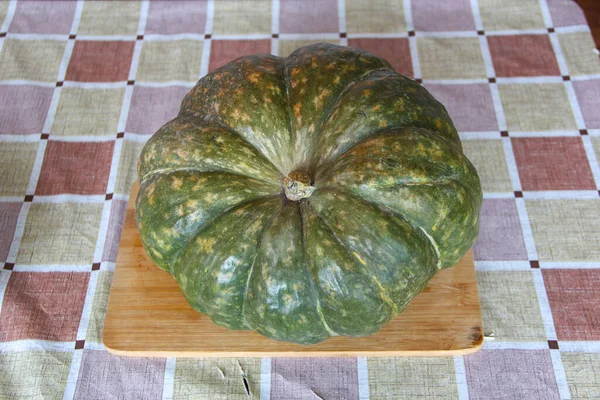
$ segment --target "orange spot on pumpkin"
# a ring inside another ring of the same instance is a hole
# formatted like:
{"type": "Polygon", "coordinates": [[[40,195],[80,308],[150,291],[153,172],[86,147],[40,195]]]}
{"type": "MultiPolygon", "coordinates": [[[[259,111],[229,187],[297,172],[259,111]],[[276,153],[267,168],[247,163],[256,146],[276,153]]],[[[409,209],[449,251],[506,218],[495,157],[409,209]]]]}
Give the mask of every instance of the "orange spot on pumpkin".
{"type": "Polygon", "coordinates": [[[381,105],[376,105],[372,107],[373,111],[379,111],[381,107],[381,105]]]}
{"type": "Polygon", "coordinates": [[[252,72],[254,73],[250,73],[247,77],[248,80],[253,83],[257,83],[258,82],[261,75],[261,74],[257,72],[252,72]]]}
{"type": "Polygon", "coordinates": [[[386,120],[382,120],[379,122],[379,126],[381,127],[385,127],[387,126],[387,122],[386,120]]]}
{"type": "Polygon", "coordinates": [[[437,129],[441,129],[442,125],[442,122],[438,119],[435,120],[435,125],[437,129]]]}
{"type": "Polygon", "coordinates": [[[363,95],[368,98],[372,93],[370,89],[366,89],[365,91],[364,89],[363,95]]]}
{"type": "Polygon", "coordinates": [[[300,73],[300,69],[298,68],[292,68],[292,70],[290,72],[292,77],[294,77],[298,74],[300,73]]]}
{"type": "Polygon", "coordinates": [[[300,103],[296,103],[293,107],[294,116],[299,117],[301,112],[302,106],[302,104],[300,103]]]}

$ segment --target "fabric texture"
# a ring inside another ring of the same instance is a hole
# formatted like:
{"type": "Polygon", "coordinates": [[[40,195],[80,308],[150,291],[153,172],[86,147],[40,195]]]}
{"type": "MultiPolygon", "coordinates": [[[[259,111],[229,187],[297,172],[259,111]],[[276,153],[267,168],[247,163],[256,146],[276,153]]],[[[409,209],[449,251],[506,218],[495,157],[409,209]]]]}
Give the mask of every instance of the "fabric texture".
{"type": "Polygon", "coordinates": [[[600,61],[582,11],[572,0],[354,0],[58,1],[0,0],[0,398],[89,399],[406,399],[429,398],[460,399],[555,399],[600,397],[600,135],[600,61]],[[136,177],[136,161],[144,144],[160,126],[175,116],[183,97],[203,75],[236,58],[253,52],[286,56],[297,47],[317,42],[357,46],[387,59],[396,70],[418,81],[445,105],[460,134],[465,152],[479,172],[484,192],[480,234],[474,248],[485,335],[483,350],[470,356],[411,358],[386,357],[195,359],[117,357],[108,353],[102,343],[102,332],[129,192],[136,177]]]}

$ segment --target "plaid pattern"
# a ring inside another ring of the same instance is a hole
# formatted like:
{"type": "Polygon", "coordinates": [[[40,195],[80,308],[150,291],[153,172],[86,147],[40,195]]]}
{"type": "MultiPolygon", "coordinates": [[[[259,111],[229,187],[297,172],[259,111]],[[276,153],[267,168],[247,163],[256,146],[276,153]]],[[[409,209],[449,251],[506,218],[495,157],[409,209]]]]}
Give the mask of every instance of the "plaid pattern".
{"type": "Polygon", "coordinates": [[[316,398],[373,399],[430,397],[445,398],[596,398],[600,396],[600,223],[600,112],[600,62],[582,12],[571,0],[458,0],[447,3],[433,0],[221,0],[168,2],[120,1],[0,1],[0,268],[0,398],[248,398],[242,376],[246,376],[251,398],[316,398]],[[466,357],[433,358],[240,359],[129,359],[109,355],[100,341],[126,203],[140,149],[153,132],[176,113],[182,97],[202,75],[245,53],[265,52],[285,56],[298,46],[321,41],[364,48],[389,60],[398,71],[416,79],[444,103],[457,126],[467,154],[480,172],[484,191],[480,236],[474,248],[486,338],[483,351],[466,357]]]}

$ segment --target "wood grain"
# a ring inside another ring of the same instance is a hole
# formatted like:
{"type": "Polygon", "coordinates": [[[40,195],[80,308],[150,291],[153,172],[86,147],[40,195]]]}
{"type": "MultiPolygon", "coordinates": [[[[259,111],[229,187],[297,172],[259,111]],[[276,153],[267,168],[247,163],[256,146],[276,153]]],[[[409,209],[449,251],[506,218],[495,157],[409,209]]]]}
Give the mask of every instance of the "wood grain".
{"type": "Polygon", "coordinates": [[[472,252],[468,252],[457,266],[439,272],[424,291],[414,299],[406,310],[374,335],[359,338],[333,337],[319,344],[307,346],[271,340],[252,331],[230,331],[214,324],[209,317],[196,312],[187,303],[173,278],[154,264],[144,251],[135,222],[134,202],[138,189],[137,182],[132,189],[119,249],[104,328],[103,342],[111,353],[130,356],[187,357],[225,356],[230,357],[288,356],[293,357],[342,356],[443,356],[467,354],[477,351],[483,343],[481,315],[472,252]]]}

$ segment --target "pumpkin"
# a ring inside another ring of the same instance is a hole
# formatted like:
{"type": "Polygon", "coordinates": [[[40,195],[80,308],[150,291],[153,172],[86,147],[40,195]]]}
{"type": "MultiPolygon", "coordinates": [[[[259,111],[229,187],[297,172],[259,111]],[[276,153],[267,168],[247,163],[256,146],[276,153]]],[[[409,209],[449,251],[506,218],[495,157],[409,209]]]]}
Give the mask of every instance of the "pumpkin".
{"type": "Polygon", "coordinates": [[[416,82],[395,72],[388,62],[361,49],[316,43],[299,49],[286,58],[264,54],[241,57],[203,77],[183,100],[178,116],[160,128],[143,147],[138,166],[140,186],[135,217],[145,250],[158,266],[173,276],[190,305],[220,325],[233,330],[249,329],[276,340],[312,345],[335,335],[362,336],[374,333],[407,306],[438,270],[455,265],[476,240],[482,195],[478,173],[464,155],[456,129],[444,107],[416,82]]]}

